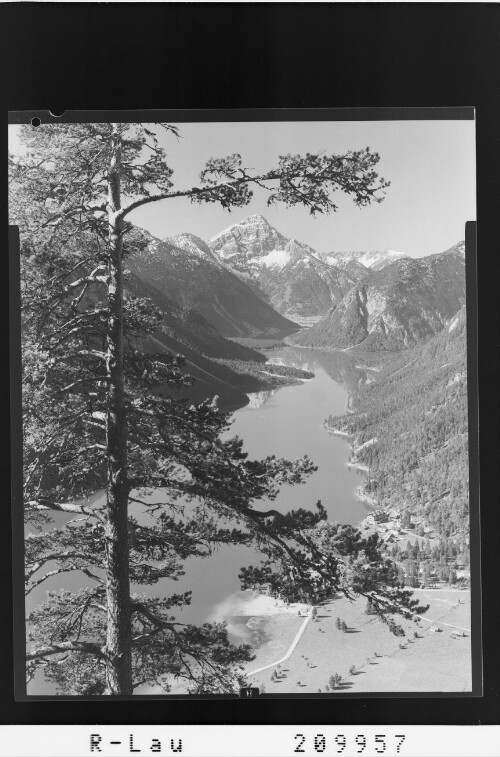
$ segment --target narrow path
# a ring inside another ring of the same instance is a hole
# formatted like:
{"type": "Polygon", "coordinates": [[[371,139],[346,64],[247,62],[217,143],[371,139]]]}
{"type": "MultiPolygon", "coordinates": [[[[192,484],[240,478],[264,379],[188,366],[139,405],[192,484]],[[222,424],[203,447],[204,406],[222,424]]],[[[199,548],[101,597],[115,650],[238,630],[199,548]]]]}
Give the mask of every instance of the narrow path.
{"type": "Polygon", "coordinates": [[[293,640],[286,654],[282,658],[277,661],[254,670],[247,673],[246,674],[247,677],[257,674],[265,670],[278,665],[285,661],[290,657],[298,643],[306,627],[312,616],[310,612],[305,619],[296,635],[293,640]]]}
{"type": "Polygon", "coordinates": [[[443,621],[439,619],[434,619],[427,618],[421,615],[420,615],[416,617],[418,617],[422,620],[426,621],[432,624],[436,623],[454,628],[457,628],[461,630],[471,632],[471,629],[448,623],[443,621]]]}
{"type": "MultiPolygon", "coordinates": [[[[462,589],[440,588],[428,588],[424,589],[418,588],[413,588],[412,586],[411,591],[414,592],[438,593],[436,592],[459,593],[465,597],[468,591],[467,589],[462,589]]],[[[404,533],[408,533],[407,531],[404,533]]]]}

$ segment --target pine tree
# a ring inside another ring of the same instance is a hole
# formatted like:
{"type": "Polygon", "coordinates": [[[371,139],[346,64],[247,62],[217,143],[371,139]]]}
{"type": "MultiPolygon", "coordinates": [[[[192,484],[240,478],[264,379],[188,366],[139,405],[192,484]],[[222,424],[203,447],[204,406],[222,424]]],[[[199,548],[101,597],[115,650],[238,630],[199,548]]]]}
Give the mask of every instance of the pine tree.
{"type": "MultiPolygon", "coordinates": [[[[192,692],[232,691],[239,682],[239,665],[252,658],[248,646],[231,647],[224,626],[214,624],[197,627],[177,622],[171,611],[190,601],[190,592],[165,598],[131,595],[130,584],[146,586],[181,575],[183,561],[190,556],[209,556],[215,544],[254,544],[265,558],[262,567],[241,571],[242,586],[267,582],[286,597],[317,600],[338,590],[347,591],[342,550],[322,552],[309,532],[327,516],[319,503],[317,512],[302,510],[283,515],[274,510],[260,511],[254,506],[260,499],[274,500],[282,483],[301,483],[315,468],[308,458],[292,462],[271,457],[258,461],[249,460],[239,439],[220,440],[230,421],[213,400],[196,405],[174,399],[171,391],[188,383],[182,358],[156,352],[149,337],[162,327],[164,316],[146,299],[133,296],[127,284],[126,259],[145,243],[126,218],[132,210],[147,204],[184,196],[192,202],[216,202],[228,209],[249,204],[252,184],[269,189],[269,203],[305,206],[312,214],[337,210],[331,193],[341,189],[360,207],[379,200],[387,183],[373,170],[380,158],[368,150],[337,155],[282,156],[277,166],[257,176],[245,168],[239,155],[208,160],[197,187],[176,189],[158,135],[160,129],[175,135],[175,127],[93,123],[22,128],[25,153],[11,158],[11,214],[21,233],[23,336],[24,494],[27,521],[38,528],[26,541],[27,593],[53,576],[78,571],[89,581],[80,591],[53,590],[29,618],[28,679],[41,667],[62,693],[128,695],[139,685],[152,682],[168,692],[171,677],[186,678],[192,692]],[[84,499],[105,488],[104,505],[91,506],[84,499]],[[147,513],[143,523],[131,515],[131,504],[147,513]],[[194,503],[188,513],[180,503],[181,497],[194,503]]],[[[362,586],[359,577],[353,591],[374,591],[382,614],[411,611],[411,600],[388,583],[387,569],[374,543],[359,542],[372,566],[369,579],[362,586]]]]}
{"type": "MultiPolygon", "coordinates": [[[[365,609],[365,614],[370,615],[377,614],[377,612],[375,608],[371,602],[368,598],[365,609]]],[[[398,575],[398,580],[399,578],[399,573],[398,575]]]]}

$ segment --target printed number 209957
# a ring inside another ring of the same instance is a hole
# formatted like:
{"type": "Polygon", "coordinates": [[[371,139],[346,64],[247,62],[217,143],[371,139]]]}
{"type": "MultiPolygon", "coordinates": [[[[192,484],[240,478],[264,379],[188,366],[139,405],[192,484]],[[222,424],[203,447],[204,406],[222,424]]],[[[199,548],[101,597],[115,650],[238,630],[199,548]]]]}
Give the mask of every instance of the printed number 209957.
{"type": "Polygon", "coordinates": [[[294,751],[296,753],[302,753],[311,752],[311,746],[316,753],[322,753],[328,751],[329,754],[341,754],[347,750],[352,754],[362,754],[366,749],[379,754],[391,753],[400,754],[402,745],[405,740],[405,735],[395,735],[390,739],[393,743],[389,743],[389,738],[383,734],[377,734],[371,737],[361,734],[356,735],[354,738],[349,739],[343,734],[337,734],[333,737],[329,737],[327,743],[327,737],[323,734],[318,734],[311,738],[307,739],[305,735],[300,733],[295,735],[296,745],[294,751]]]}

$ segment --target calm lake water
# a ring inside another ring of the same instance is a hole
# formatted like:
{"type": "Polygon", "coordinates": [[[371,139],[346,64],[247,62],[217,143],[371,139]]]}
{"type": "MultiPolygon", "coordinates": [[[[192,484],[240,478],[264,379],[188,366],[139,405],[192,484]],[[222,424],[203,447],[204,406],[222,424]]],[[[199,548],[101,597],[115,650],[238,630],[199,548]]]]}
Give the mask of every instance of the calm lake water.
{"type": "MultiPolygon", "coordinates": [[[[307,454],[318,467],[318,471],[311,475],[304,484],[283,487],[272,507],[283,512],[300,507],[315,509],[315,503],[320,499],[331,520],[355,525],[367,515],[367,506],[355,496],[355,490],[360,482],[360,474],[347,468],[349,445],[341,438],[333,436],[324,429],[324,420],[331,414],[344,414],[357,386],[367,378],[364,371],[355,367],[353,360],[340,353],[321,353],[306,349],[286,347],[269,353],[269,360],[313,371],[316,377],[299,384],[250,395],[249,405],[235,412],[229,436],[238,435],[244,440],[244,448],[253,459],[272,455],[294,459],[307,454]]],[[[164,581],[162,586],[152,587],[152,593],[170,593],[189,589],[193,592],[191,605],[182,611],[182,619],[189,622],[203,622],[223,615],[222,609],[228,596],[239,590],[238,573],[241,567],[259,563],[258,554],[245,546],[224,546],[207,559],[192,558],[185,563],[185,576],[177,582],[164,581]]],[[[266,503],[260,502],[254,506],[266,510],[266,503]]]]}

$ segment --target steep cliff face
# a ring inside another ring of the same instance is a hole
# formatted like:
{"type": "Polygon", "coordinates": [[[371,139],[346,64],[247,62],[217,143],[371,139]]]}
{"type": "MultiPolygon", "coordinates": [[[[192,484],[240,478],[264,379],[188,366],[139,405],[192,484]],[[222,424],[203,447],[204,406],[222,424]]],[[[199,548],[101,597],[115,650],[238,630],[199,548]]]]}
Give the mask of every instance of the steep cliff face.
{"type": "Polygon", "coordinates": [[[318,319],[329,311],[332,306],[340,301],[357,279],[346,270],[337,268],[323,261],[310,246],[285,237],[269,224],[266,219],[259,215],[249,217],[225,230],[210,240],[210,246],[219,259],[260,294],[264,296],[280,313],[295,321],[306,322],[311,319],[318,319]]]}
{"type": "Polygon", "coordinates": [[[465,271],[463,255],[459,249],[453,247],[450,251],[418,259],[407,258],[398,260],[379,271],[374,271],[354,286],[337,306],[321,321],[313,326],[309,330],[293,336],[291,340],[307,346],[345,348],[361,344],[365,350],[399,350],[422,342],[440,331],[465,303],[465,271]]]}
{"type": "Polygon", "coordinates": [[[238,336],[275,335],[279,333],[290,333],[298,327],[274,310],[272,306],[257,296],[255,292],[222,264],[202,240],[192,234],[183,234],[171,240],[162,241],[141,230],[142,239],[146,242],[144,248],[127,258],[127,267],[138,279],[155,288],[180,307],[195,310],[223,335],[234,337],[238,336]]]}

